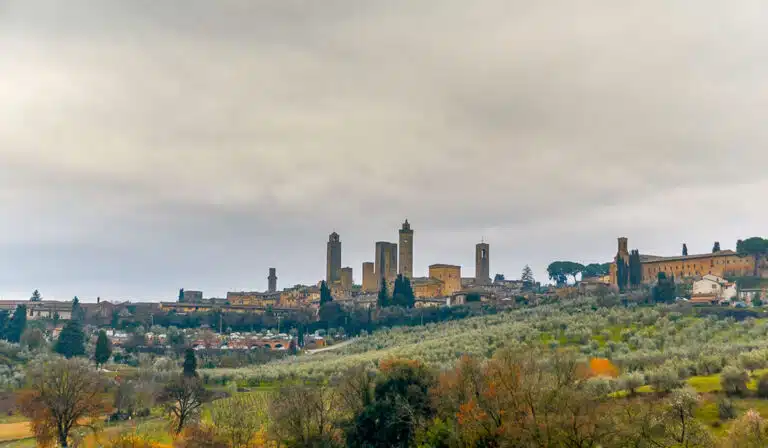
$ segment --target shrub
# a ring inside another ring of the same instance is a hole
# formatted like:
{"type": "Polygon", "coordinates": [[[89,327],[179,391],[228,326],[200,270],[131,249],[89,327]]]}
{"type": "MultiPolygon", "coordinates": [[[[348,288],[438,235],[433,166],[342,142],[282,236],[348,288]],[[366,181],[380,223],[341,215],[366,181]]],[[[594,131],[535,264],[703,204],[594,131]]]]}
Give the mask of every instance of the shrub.
{"type": "Polygon", "coordinates": [[[768,360],[766,360],[765,353],[761,350],[743,353],[739,356],[739,363],[745,370],[751,371],[763,368],[768,364],[768,360]]]}
{"type": "Polygon", "coordinates": [[[710,355],[706,355],[699,358],[697,362],[696,369],[696,374],[704,376],[716,374],[721,372],[723,368],[722,357],[710,355]]]}
{"type": "Polygon", "coordinates": [[[733,366],[728,366],[723,371],[721,375],[721,385],[726,394],[740,396],[747,394],[747,384],[749,377],[746,371],[740,368],[733,366]]]}
{"type": "Polygon", "coordinates": [[[647,375],[649,384],[653,387],[656,392],[664,393],[669,392],[682,386],[682,382],[676,369],[668,366],[659,368],[651,372],[647,375]]]}
{"type": "Polygon", "coordinates": [[[761,398],[768,399],[768,374],[763,374],[759,379],[757,386],[757,395],[761,398]]]}
{"type": "Polygon", "coordinates": [[[736,417],[736,410],[731,400],[724,397],[720,397],[717,402],[718,411],[718,415],[721,420],[728,420],[732,419],[736,417]]]}
{"type": "Polygon", "coordinates": [[[644,375],[640,372],[632,372],[622,376],[619,380],[620,387],[624,390],[626,390],[630,396],[636,395],[637,389],[645,384],[645,379],[644,375]]]}

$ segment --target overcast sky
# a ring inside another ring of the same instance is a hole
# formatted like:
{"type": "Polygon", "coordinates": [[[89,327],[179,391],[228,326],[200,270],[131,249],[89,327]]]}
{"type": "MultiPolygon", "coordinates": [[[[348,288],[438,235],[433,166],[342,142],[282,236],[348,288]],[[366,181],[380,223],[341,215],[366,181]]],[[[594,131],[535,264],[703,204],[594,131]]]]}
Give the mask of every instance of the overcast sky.
{"type": "Polygon", "coordinates": [[[335,230],[342,236],[344,265],[353,266],[355,281],[361,282],[361,262],[373,260],[375,240],[397,240],[397,230],[406,216],[415,230],[415,275],[426,275],[429,263],[461,264],[465,276],[474,276],[474,245],[483,238],[491,244],[491,270],[516,279],[527,262],[542,281],[549,261],[607,262],[616,253],[616,237],[625,235],[640,252],[676,256],[685,241],[692,253],[710,251],[715,240],[732,249],[737,238],[768,234],[768,39],[764,1],[679,0],[607,1],[542,0],[435,1],[287,0],[187,0],[75,1],[0,0],[0,297],[26,299],[36,287],[47,299],[174,299],[179,288],[202,289],[206,296],[223,297],[228,290],[264,290],[268,268],[277,267],[280,287],[319,281],[324,276],[327,235],[335,230]]]}

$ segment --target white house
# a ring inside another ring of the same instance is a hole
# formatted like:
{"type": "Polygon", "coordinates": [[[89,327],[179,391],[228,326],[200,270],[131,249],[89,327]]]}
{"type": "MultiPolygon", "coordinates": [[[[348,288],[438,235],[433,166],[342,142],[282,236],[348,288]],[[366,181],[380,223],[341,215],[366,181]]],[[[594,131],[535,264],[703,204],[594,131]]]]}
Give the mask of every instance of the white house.
{"type": "Polygon", "coordinates": [[[713,296],[722,300],[730,300],[737,296],[737,289],[735,283],[732,283],[718,276],[708,274],[703,276],[702,279],[694,282],[692,288],[692,296],[713,296]]]}

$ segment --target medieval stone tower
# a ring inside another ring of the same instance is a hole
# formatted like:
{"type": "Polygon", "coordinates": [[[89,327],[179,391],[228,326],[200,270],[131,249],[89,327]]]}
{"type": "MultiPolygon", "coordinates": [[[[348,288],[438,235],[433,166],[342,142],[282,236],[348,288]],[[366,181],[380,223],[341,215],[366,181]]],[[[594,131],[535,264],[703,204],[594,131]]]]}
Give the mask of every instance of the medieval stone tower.
{"type": "Polygon", "coordinates": [[[377,280],[377,288],[380,288],[382,279],[388,283],[394,282],[397,275],[397,261],[398,253],[397,244],[393,243],[380,241],[381,242],[376,242],[375,259],[375,273],[377,280]]]}
{"type": "Polygon", "coordinates": [[[268,285],[268,292],[273,293],[277,291],[277,283],[276,268],[269,268],[268,285]]]}
{"type": "Polygon", "coordinates": [[[399,231],[399,273],[405,277],[409,278],[413,278],[413,232],[407,219],[406,219],[399,231]]]}
{"type": "Polygon", "coordinates": [[[377,292],[377,281],[375,273],[375,264],[372,262],[364,262],[362,265],[362,273],[363,277],[362,284],[362,288],[364,292],[377,292]]]}
{"type": "Polygon", "coordinates": [[[624,237],[618,237],[618,245],[617,258],[621,257],[628,266],[629,263],[629,258],[630,254],[628,250],[628,238],[624,237]]]}
{"type": "Polygon", "coordinates": [[[342,251],[340,237],[335,231],[329,236],[329,240],[327,244],[327,266],[326,281],[329,287],[336,282],[340,281],[341,273],[341,261],[342,251]]]}
{"type": "Polygon", "coordinates": [[[483,242],[476,245],[476,263],[475,284],[480,285],[487,285],[491,283],[490,274],[489,251],[489,245],[483,242]]]}

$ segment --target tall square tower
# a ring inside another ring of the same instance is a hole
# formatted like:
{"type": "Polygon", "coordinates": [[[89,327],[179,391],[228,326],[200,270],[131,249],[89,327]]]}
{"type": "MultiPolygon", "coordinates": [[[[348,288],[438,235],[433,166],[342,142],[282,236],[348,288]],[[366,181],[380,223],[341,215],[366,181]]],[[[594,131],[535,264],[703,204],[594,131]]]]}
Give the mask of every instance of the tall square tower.
{"type": "Polygon", "coordinates": [[[491,283],[490,274],[489,251],[489,245],[483,242],[476,245],[476,263],[475,284],[480,285],[487,285],[491,283]]]}

